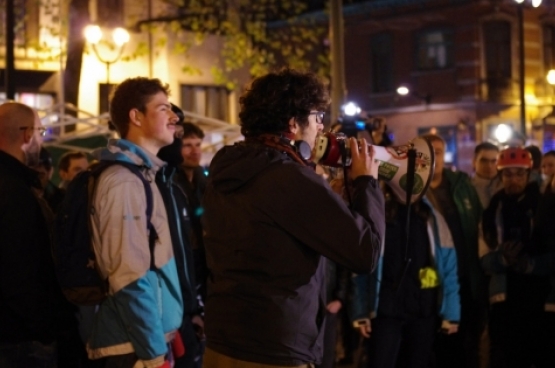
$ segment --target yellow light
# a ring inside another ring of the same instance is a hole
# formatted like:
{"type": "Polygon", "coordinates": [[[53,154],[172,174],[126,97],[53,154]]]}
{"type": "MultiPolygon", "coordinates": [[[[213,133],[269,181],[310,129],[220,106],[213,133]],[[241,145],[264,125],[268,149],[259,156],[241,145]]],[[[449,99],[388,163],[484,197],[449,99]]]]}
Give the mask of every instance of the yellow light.
{"type": "Polygon", "coordinates": [[[121,46],[125,44],[129,41],[130,37],[128,31],[123,28],[119,27],[118,27],[113,30],[112,34],[113,40],[117,46],[121,46]]]}
{"type": "Polygon", "coordinates": [[[550,69],[546,77],[548,83],[552,85],[555,85],[555,71],[554,69],[550,69]]]}
{"type": "Polygon", "coordinates": [[[98,25],[89,25],[85,27],[84,31],[84,35],[87,41],[92,44],[97,44],[100,40],[102,37],[102,31],[98,25]]]}
{"type": "Polygon", "coordinates": [[[542,1],[543,0],[532,0],[532,6],[535,7],[539,7],[541,5],[542,1]]]}

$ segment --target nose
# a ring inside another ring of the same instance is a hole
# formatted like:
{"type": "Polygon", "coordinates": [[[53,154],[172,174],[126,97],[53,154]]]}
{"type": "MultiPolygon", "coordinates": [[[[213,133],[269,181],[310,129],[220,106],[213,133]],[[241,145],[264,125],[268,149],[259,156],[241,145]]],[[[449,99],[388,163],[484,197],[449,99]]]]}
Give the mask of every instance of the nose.
{"type": "Polygon", "coordinates": [[[168,110],[170,115],[170,121],[173,121],[171,122],[175,123],[180,120],[179,119],[179,118],[176,113],[175,114],[172,110],[168,110]]]}

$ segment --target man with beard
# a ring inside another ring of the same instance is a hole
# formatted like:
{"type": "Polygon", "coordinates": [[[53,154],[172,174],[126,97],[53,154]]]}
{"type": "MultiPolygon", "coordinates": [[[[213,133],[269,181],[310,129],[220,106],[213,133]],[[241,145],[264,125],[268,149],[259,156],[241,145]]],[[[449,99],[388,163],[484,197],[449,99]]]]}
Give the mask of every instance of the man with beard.
{"type": "Polygon", "coordinates": [[[38,197],[41,187],[38,173],[26,165],[36,165],[40,148],[41,136],[45,131],[35,111],[28,106],[18,103],[4,103],[0,108],[0,246],[0,366],[8,368],[56,367],[55,343],[55,319],[57,295],[56,291],[57,287],[50,250],[49,232],[47,223],[48,209],[43,199],[38,197]]]}
{"type": "Polygon", "coordinates": [[[497,168],[501,173],[503,189],[493,196],[488,207],[484,212],[482,223],[484,238],[491,252],[482,257],[482,264],[485,270],[491,274],[489,293],[491,308],[489,327],[491,342],[491,368],[542,366],[538,360],[537,350],[541,343],[541,335],[538,330],[543,313],[543,309],[549,287],[548,276],[543,276],[517,273],[511,266],[516,263],[518,256],[526,255],[534,256],[539,254],[539,245],[532,237],[532,226],[540,196],[539,185],[535,182],[529,182],[529,177],[532,166],[532,159],[529,151],[519,147],[511,147],[500,152],[497,168]]]}
{"type": "Polygon", "coordinates": [[[256,78],[240,98],[240,121],[246,141],[222,148],[213,159],[204,199],[203,227],[209,272],[206,317],[207,349],[204,360],[204,368],[247,367],[310,367],[322,359],[322,342],[325,311],[324,256],[357,272],[369,272],[374,268],[384,233],[384,200],[376,179],[378,163],[374,161],[372,150],[363,139],[358,149],[355,138],[350,139],[352,191],[351,210],[320,176],[314,172],[313,165],[308,159],[323,125],[324,110],[329,106],[328,91],[315,75],[286,69],[256,78]]]}

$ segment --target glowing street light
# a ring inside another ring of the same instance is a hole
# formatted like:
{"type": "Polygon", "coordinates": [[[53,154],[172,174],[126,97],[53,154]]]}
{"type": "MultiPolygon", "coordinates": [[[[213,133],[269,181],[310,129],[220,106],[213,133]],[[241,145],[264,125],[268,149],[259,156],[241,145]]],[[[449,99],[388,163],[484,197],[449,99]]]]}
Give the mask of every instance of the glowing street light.
{"type": "Polygon", "coordinates": [[[513,134],[513,130],[512,127],[506,124],[499,124],[496,128],[494,132],[494,136],[497,141],[501,143],[506,143],[511,138],[513,134]]]}
{"type": "Polygon", "coordinates": [[[421,94],[410,90],[409,87],[408,87],[404,85],[400,85],[396,90],[397,94],[404,96],[410,95],[420,99],[424,101],[427,105],[429,105],[431,101],[431,95],[428,93],[424,95],[421,94]]]}
{"type": "Polygon", "coordinates": [[[396,90],[399,95],[405,96],[409,94],[410,90],[405,86],[401,86],[396,89],[398,90],[396,90]]]}
{"type": "Polygon", "coordinates": [[[103,30],[97,25],[87,25],[84,30],[84,35],[86,39],[91,45],[94,52],[98,60],[106,65],[106,84],[110,86],[110,65],[120,60],[126,44],[129,42],[130,38],[128,31],[120,27],[113,29],[111,33],[112,41],[115,45],[116,53],[115,51],[115,56],[110,59],[103,57],[99,51],[98,46],[103,37],[103,30]]]}

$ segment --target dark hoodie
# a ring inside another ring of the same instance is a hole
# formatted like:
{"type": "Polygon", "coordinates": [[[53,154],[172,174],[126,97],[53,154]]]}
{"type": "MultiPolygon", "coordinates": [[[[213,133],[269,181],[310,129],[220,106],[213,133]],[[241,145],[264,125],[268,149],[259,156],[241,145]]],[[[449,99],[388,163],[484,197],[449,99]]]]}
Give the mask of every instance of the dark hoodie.
{"type": "Polygon", "coordinates": [[[353,204],[354,210],[350,211],[341,198],[333,192],[327,183],[308,166],[303,166],[284,153],[257,143],[240,143],[220,150],[213,159],[205,195],[203,224],[208,265],[210,272],[206,310],[206,331],[208,347],[220,353],[240,360],[288,366],[320,361],[322,356],[323,317],[325,313],[322,255],[356,272],[370,272],[374,267],[384,233],[384,200],[376,181],[367,175],[354,180],[353,204]]]}

